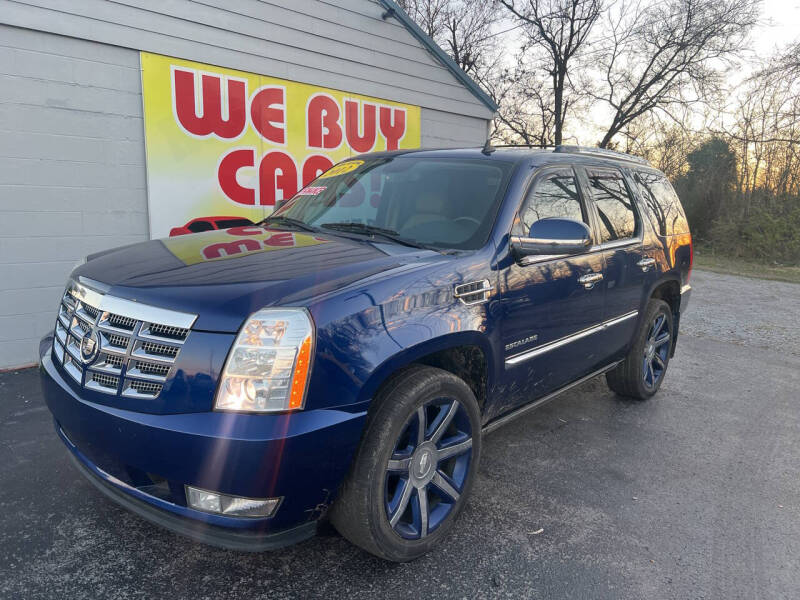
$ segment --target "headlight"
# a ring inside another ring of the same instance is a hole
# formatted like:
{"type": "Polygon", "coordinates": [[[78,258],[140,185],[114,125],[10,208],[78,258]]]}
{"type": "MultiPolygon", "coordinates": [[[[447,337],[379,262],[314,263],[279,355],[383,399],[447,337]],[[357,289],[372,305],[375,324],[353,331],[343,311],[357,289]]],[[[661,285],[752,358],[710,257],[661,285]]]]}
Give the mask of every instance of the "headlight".
{"type": "Polygon", "coordinates": [[[313,349],[314,337],[313,323],[307,310],[299,308],[261,309],[249,317],[240,331],[228,356],[220,381],[216,396],[215,409],[261,413],[293,410],[303,408],[313,349]]]}

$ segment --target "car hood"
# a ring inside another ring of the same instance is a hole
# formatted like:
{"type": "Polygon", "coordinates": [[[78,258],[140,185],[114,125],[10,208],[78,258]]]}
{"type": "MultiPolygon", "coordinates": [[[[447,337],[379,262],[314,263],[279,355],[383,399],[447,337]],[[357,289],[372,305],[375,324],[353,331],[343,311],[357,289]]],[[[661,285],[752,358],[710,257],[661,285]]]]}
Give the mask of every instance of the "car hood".
{"type": "Polygon", "coordinates": [[[247,315],[265,306],[304,306],[316,299],[370,276],[391,276],[394,271],[420,268],[443,259],[439,253],[387,243],[370,242],[327,233],[314,234],[250,226],[149,241],[91,255],[86,263],[73,272],[74,278],[116,296],[143,303],[199,315],[194,329],[223,332],[236,332],[247,315]]]}

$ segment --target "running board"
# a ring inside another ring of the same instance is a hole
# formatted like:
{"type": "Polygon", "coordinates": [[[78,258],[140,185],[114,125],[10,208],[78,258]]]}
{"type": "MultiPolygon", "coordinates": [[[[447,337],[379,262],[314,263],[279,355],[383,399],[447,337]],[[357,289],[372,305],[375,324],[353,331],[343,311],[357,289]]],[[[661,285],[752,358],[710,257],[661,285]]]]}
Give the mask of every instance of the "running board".
{"type": "Polygon", "coordinates": [[[484,435],[489,433],[512,421],[526,413],[542,406],[555,398],[561,394],[591,379],[612,369],[623,361],[620,360],[593,372],[541,398],[519,408],[486,424],[481,430],[484,435]]]}

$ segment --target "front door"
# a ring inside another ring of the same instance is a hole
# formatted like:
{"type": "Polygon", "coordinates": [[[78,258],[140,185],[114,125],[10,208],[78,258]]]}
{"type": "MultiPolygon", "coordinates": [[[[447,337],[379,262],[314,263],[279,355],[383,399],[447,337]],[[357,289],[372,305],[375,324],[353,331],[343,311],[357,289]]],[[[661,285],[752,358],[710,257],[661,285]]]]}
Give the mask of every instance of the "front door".
{"type": "MultiPolygon", "coordinates": [[[[588,252],[580,255],[566,256],[532,256],[516,261],[500,272],[498,284],[503,317],[502,334],[504,347],[505,385],[492,412],[494,416],[546,394],[589,372],[599,359],[598,353],[586,331],[602,322],[604,306],[603,254],[588,252]]],[[[511,235],[526,237],[534,221],[549,217],[571,218],[589,224],[588,210],[579,190],[575,171],[570,167],[546,168],[535,177],[514,223],[511,235]]]]}

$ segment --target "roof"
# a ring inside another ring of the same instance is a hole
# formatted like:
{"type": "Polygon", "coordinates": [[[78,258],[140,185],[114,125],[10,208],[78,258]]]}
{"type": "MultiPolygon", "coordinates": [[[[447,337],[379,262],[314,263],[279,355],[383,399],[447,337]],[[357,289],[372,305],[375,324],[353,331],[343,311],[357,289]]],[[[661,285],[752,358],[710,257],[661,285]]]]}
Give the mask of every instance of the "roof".
{"type": "Polygon", "coordinates": [[[392,0],[378,0],[388,11],[383,17],[393,16],[404,25],[415,38],[425,47],[479,100],[487,107],[494,112],[498,111],[498,106],[492,98],[471,78],[433,41],[397,3],[392,0]]]}
{"type": "Polygon", "coordinates": [[[370,153],[351,158],[375,158],[404,155],[415,155],[425,158],[473,158],[488,160],[498,160],[506,162],[519,162],[534,158],[534,164],[563,163],[565,157],[569,156],[570,162],[577,164],[596,164],[600,161],[620,164],[635,165],[639,167],[650,167],[649,162],[639,157],[623,153],[596,148],[573,146],[560,146],[553,148],[531,148],[523,146],[505,147],[501,146],[494,148],[487,154],[480,148],[413,149],[370,153]]]}

